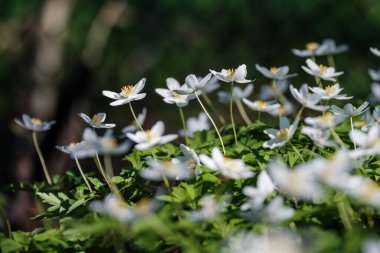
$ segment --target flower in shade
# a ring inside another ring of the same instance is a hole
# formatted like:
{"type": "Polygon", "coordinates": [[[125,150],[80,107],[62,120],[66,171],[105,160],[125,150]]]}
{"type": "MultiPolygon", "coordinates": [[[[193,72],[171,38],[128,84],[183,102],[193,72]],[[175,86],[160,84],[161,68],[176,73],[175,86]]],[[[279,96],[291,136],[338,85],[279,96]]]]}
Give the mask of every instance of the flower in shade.
{"type": "Polygon", "coordinates": [[[284,103],[286,104],[280,104],[280,107],[276,108],[272,110],[268,111],[269,114],[273,116],[278,116],[282,117],[293,113],[294,111],[294,107],[292,103],[288,102],[284,103]]]}
{"type": "Polygon", "coordinates": [[[379,101],[380,99],[380,83],[372,83],[371,85],[371,89],[372,95],[374,99],[374,100],[379,101]]]}
{"type": "Polygon", "coordinates": [[[151,129],[151,130],[142,131],[138,131],[135,133],[127,133],[127,137],[136,143],[137,143],[136,148],[136,149],[140,150],[144,150],[152,147],[156,145],[163,144],[170,142],[178,138],[178,134],[163,135],[165,128],[164,124],[162,121],[158,121],[151,129]]]}
{"type": "Polygon", "coordinates": [[[371,69],[370,70],[369,68],[368,73],[373,81],[380,81],[380,68],[378,71],[371,69]]]}
{"type": "Polygon", "coordinates": [[[370,49],[371,53],[378,57],[380,57],[380,50],[376,48],[372,47],[370,47],[370,49]]]}
{"type": "Polygon", "coordinates": [[[364,132],[360,130],[354,129],[350,132],[350,139],[355,142],[358,147],[357,149],[350,152],[350,156],[353,158],[356,158],[368,155],[373,155],[380,154],[380,128],[377,126],[372,126],[368,131],[368,133],[364,132]]]}
{"type": "Polygon", "coordinates": [[[111,123],[109,124],[103,124],[106,118],[106,113],[102,112],[100,113],[94,114],[92,118],[83,113],[80,113],[79,116],[88,124],[92,127],[97,128],[112,128],[116,126],[116,125],[111,123]]]}
{"type": "Polygon", "coordinates": [[[328,112],[316,117],[306,117],[305,120],[306,123],[314,127],[315,128],[325,129],[329,128],[333,128],[344,121],[345,118],[341,116],[335,115],[334,114],[330,112],[328,112]]]}
{"type": "Polygon", "coordinates": [[[359,115],[363,113],[369,109],[368,104],[369,106],[369,103],[365,101],[363,104],[358,107],[355,107],[351,104],[347,104],[342,108],[340,108],[334,105],[331,106],[331,108],[334,114],[343,117],[354,117],[359,115]]]}
{"type": "Polygon", "coordinates": [[[293,77],[297,75],[298,74],[288,74],[289,70],[289,67],[287,66],[276,67],[272,67],[269,69],[268,69],[257,64],[256,65],[256,69],[262,74],[266,77],[270,79],[281,80],[293,77]]]}
{"type": "Polygon", "coordinates": [[[115,101],[110,103],[111,106],[117,106],[129,103],[130,102],[135,100],[139,100],[143,99],[146,95],[146,93],[140,93],[143,88],[144,88],[146,80],[145,78],[142,78],[135,86],[131,85],[123,86],[120,93],[109,91],[106,90],[102,92],[103,95],[112,99],[117,100],[115,101]]]}
{"type": "Polygon", "coordinates": [[[380,242],[379,238],[378,238],[373,237],[366,240],[365,241],[362,246],[362,253],[376,253],[380,252],[380,242]]]}
{"type": "MultiPolygon", "coordinates": [[[[126,136],[127,133],[132,133],[136,132],[139,128],[139,127],[136,121],[134,120],[131,124],[125,127],[121,130],[124,136],[126,136]]],[[[141,126],[142,125],[143,125],[145,121],[147,113],[147,109],[144,107],[142,112],[138,114],[137,119],[141,126]]]]}
{"type": "Polygon", "coordinates": [[[366,114],[365,112],[363,119],[366,124],[360,128],[364,131],[367,131],[374,126],[380,127],[380,106],[376,106],[373,111],[371,116],[368,110],[366,114]]]}
{"type": "Polygon", "coordinates": [[[219,202],[215,200],[214,196],[210,195],[205,195],[200,201],[201,205],[201,209],[194,210],[189,212],[189,219],[193,221],[203,221],[210,220],[214,218],[222,211],[224,207],[223,202],[219,202]]]}
{"type": "Polygon", "coordinates": [[[183,107],[187,105],[190,99],[196,98],[194,94],[190,94],[194,91],[185,84],[181,85],[180,84],[176,79],[172,78],[167,78],[166,81],[168,89],[160,88],[155,89],[156,93],[157,93],[164,98],[163,101],[169,104],[175,104],[179,107],[183,107]]]}
{"type": "Polygon", "coordinates": [[[187,161],[181,162],[177,160],[173,160],[161,161],[150,158],[148,158],[146,162],[148,166],[143,168],[139,173],[141,177],[149,180],[160,181],[165,177],[168,179],[179,180],[187,179],[193,177],[193,171],[189,169],[189,165],[187,161]]]}
{"type": "MultiPolygon", "coordinates": [[[[191,137],[192,137],[195,132],[203,131],[206,130],[210,129],[210,125],[209,120],[207,116],[204,112],[200,112],[198,116],[198,118],[194,117],[189,117],[186,122],[187,128],[187,135],[191,137]]],[[[184,129],[180,130],[180,135],[183,136],[184,136],[184,129]]]]}
{"type": "Polygon", "coordinates": [[[300,132],[308,136],[314,143],[315,144],[320,147],[332,147],[336,146],[336,143],[335,142],[330,140],[330,136],[331,134],[328,130],[318,129],[320,128],[307,127],[303,126],[300,132]]]}
{"type": "Polygon", "coordinates": [[[291,85],[290,84],[290,89],[291,93],[296,100],[301,104],[306,107],[313,110],[322,111],[326,110],[330,107],[329,106],[325,106],[317,105],[320,101],[321,99],[321,95],[309,92],[309,88],[307,84],[303,84],[299,90],[298,90],[291,85]]]}
{"type": "Polygon", "coordinates": [[[276,98],[283,95],[288,89],[288,85],[289,86],[288,80],[284,79],[285,80],[279,80],[274,84],[267,84],[262,86],[260,90],[259,97],[260,99],[265,100],[276,98]]]}
{"type": "Polygon", "coordinates": [[[270,139],[269,141],[264,142],[263,147],[272,149],[278,147],[285,145],[292,137],[294,134],[297,128],[297,124],[292,124],[291,126],[289,120],[285,117],[281,117],[280,120],[280,129],[274,129],[272,128],[264,130],[264,133],[268,135],[270,139]]]}
{"type": "Polygon", "coordinates": [[[328,100],[332,99],[343,100],[351,99],[352,97],[353,96],[349,97],[348,98],[346,94],[340,94],[340,92],[344,89],[339,87],[341,86],[338,83],[331,86],[326,86],[324,89],[319,87],[310,87],[310,90],[316,94],[317,94],[321,95],[321,99],[324,100],[328,100]]]}
{"type": "Polygon", "coordinates": [[[188,164],[189,169],[193,169],[197,166],[201,165],[200,160],[198,156],[194,150],[183,144],[180,144],[180,148],[184,156],[185,157],[179,157],[173,158],[173,160],[177,160],[177,162],[187,162],[188,164]]]}
{"type": "MultiPolygon", "coordinates": [[[[249,84],[243,89],[237,86],[233,87],[232,100],[235,102],[244,98],[246,98],[250,96],[253,92],[254,86],[253,84],[249,84]]],[[[220,102],[224,104],[229,104],[230,100],[230,93],[225,91],[219,91],[217,94],[220,102]]]]}
{"type": "Polygon", "coordinates": [[[216,147],[212,149],[211,157],[206,156],[208,155],[201,154],[200,157],[201,162],[207,167],[215,171],[219,172],[224,176],[228,178],[234,179],[247,178],[253,177],[254,173],[249,168],[245,166],[244,161],[240,159],[234,159],[228,158],[223,156],[219,149],[216,147]]]}
{"type": "Polygon", "coordinates": [[[296,49],[292,49],[293,54],[300,57],[308,57],[315,56],[316,54],[316,50],[321,46],[318,43],[314,42],[310,42],[305,45],[305,49],[303,50],[296,49]]]}
{"type": "Polygon", "coordinates": [[[268,222],[271,223],[279,223],[281,222],[289,219],[294,215],[295,211],[293,208],[288,207],[284,205],[284,200],[281,196],[277,196],[272,200],[271,200],[269,204],[266,206],[262,212],[261,216],[263,220],[268,222]]]}
{"type": "Polygon", "coordinates": [[[252,81],[246,79],[247,73],[246,65],[245,64],[241,64],[237,69],[222,69],[221,73],[213,70],[210,70],[210,72],[220,80],[226,82],[227,82],[248,83],[252,81]]]}
{"type": "Polygon", "coordinates": [[[55,121],[45,122],[46,121],[41,121],[41,119],[37,118],[32,118],[28,115],[27,114],[23,114],[22,117],[22,121],[18,120],[20,119],[15,119],[15,122],[22,127],[27,129],[30,130],[38,132],[46,131],[50,130],[51,126],[56,123],[55,121]]]}
{"type": "Polygon", "coordinates": [[[245,98],[244,97],[243,102],[251,109],[257,111],[266,112],[275,110],[281,107],[281,105],[280,104],[275,102],[276,101],[269,101],[257,100],[253,102],[245,98]]]}
{"type": "Polygon", "coordinates": [[[340,53],[348,50],[348,46],[344,44],[342,45],[337,46],[334,40],[330,39],[325,39],[322,43],[316,50],[316,55],[318,56],[331,55],[340,53]]]}
{"type": "Polygon", "coordinates": [[[311,59],[307,59],[306,61],[307,67],[306,66],[302,66],[302,69],[307,73],[311,75],[322,79],[327,81],[331,81],[335,82],[336,80],[337,79],[333,78],[341,75],[345,72],[335,72],[335,68],[322,65],[323,64],[318,65],[312,60],[311,59]]]}

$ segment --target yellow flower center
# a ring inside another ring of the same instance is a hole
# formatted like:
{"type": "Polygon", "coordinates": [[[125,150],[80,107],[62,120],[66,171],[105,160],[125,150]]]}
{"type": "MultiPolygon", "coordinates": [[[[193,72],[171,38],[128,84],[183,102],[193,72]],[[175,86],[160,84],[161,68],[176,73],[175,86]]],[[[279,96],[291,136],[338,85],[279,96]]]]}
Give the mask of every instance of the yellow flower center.
{"type": "Polygon", "coordinates": [[[234,75],[235,71],[235,70],[231,68],[232,69],[227,69],[227,75],[228,77],[232,77],[234,75]]]}
{"type": "Polygon", "coordinates": [[[318,49],[319,44],[315,42],[310,42],[306,44],[306,49],[310,51],[315,50],[317,47],[318,49]]]}
{"type": "Polygon", "coordinates": [[[321,72],[323,73],[327,71],[328,69],[328,67],[321,64],[319,66],[321,72]]]}
{"type": "Polygon", "coordinates": [[[329,124],[333,121],[334,115],[333,117],[333,113],[329,112],[327,112],[323,115],[318,117],[318,122],[323,125],[329,124]]]}
{"type": "Polygon", "coordinates": [[[286,110],[285,106],[281,105],[279,109],[279,115],[281,116],[285,114],[286,110]]]}
{"type": "Polygon", "coordinates": [[[94,124],[94,125],[98,125],[101,124],[102,120],[100,116],[97,114],[95,114],[92,118],[92,120],[94,124]]]}
{"type": "Polygon", "coordinates": [[[146,141],[148,141],[148,142],[155,138],[156,138],[156,134],[152,133],[150,130],[146,130],[145,133],[146,137],[146,141]]]}
{"type": "Polygon", "coordinates": [[[277,133],[277,138],[283,140],[287,139],[287,138],[289,134],[289,129],[287,128],[286,128],[279,130],[277,133]]]}
{"type": "Polygon", "coordinates": [[[104,140],[104,143],[107,147],[112,148],[116,146],[117,144],[117,142],[115,138],[108,138],[104,140]]]}
{"type": "Polygon", "coordinates": [[[260,100],[257,101],[257,106],[261,108],[263,108],[267,106],[267,102],[260,100]]]}
{"type": "Polygon", "coordinates": [[[42,123],[42,121],[38,118],[32,118],[31,120],[32,124],[38,126],[36,125],[41,125],[42,123]]]}
{"type": "Polygon", "coordinates": [[[336,93],[336,88],[333,86],[327,86],[325,89],[325,91],[326,95],[331,96],[335,95],[336,93]]]}
{"type": "Polygon", "coordinates": [[[121,95],[125,97],[127,97],[133,94],[134,92],[134,87],[131,85],[126,85],[128,86],[123,86],[121,89],[121,95]]]}
{"type": "Polygon", "coordinates": [[[280,69],[276,67],[272,67],[271,66],[270,71],[272,74],[276,74],[279,70],[280,69]]]}
{"type": "MultiPolygon", "coordinates": [[[[367,122],[363,120],[359,121],[357,121],[354,123],[354,127],[355,126],[359,128],[363,127],[363,126],[367,125],[367,122]]],[[[376,124],[380,124],[380,120],[379,122],[380,119],[379,119],[375,121],[378,123],[376,124]]]]}
{"type": "Polygon", "coordinates": [[[145,214],[149,212],[151,207],[151,200],[147,198],[142,198],[137,204],[136,209],[139,214],[145,214]]]}
{"type": "Polygon", "coordinates": [[[71,143],[67,146],[71,147],[74,147],[79,143],[72,142],[74,143],[71,143]]]}

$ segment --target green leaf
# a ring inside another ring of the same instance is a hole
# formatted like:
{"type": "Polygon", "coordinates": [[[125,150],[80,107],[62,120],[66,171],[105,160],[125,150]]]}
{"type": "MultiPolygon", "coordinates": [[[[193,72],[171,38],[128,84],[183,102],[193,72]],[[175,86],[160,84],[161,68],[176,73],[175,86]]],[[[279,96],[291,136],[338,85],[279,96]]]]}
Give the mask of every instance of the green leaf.
{"type": "Polygon", "coordinates": [[[20,243],[10,239],[5,239],[0,242],[0,244],[1,252],[5,253],[20,252],[23,248],[25,246],[20,243]]]}

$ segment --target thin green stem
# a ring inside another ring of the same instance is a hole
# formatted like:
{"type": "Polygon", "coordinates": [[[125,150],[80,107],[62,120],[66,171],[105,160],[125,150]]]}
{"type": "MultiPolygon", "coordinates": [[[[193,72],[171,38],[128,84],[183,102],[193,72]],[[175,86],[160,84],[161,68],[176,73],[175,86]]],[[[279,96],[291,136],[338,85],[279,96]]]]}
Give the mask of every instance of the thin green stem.
{"type": "Polygon", "coordinates": [[[305,162],[302,156],[299,151],[294,145],[290,143],[290,144],[292,148],[296,153],[299,157],[304,164],[305,162]]]}
{"type": "Polygon", "coordinates": [[[204,98],[206,102],[211,108],[215,115],[217,115],[220,122],[220,123],[224,125],[226,122],[223,116],[219,113],[218,112],[215,107],[214,107],[212,102],[206,93],[202,93],[202,97],[204,98]]]}
{"type": "Polygon", "coordinates": [[[144,131],[134,112],[133,108],[130,102],[128,103],[129,105],[129,107],[131,111],[133,117],[141,131],[144,131]]]}
{"type": "Polygon", "coordinates": [[[252,122],[248,116],[241,101],[242,100],[237,100],[236,103],[239,111],[245,123],[248,125],[252,124],[252,122]]]}
{"type": "Polygon", "coordinates": [[[354,150],[356,150],[356,144],[354,132],[353,129],[354,131],[353,124],[353,119],[354,118],[350,117],[350,121],[352,134],[352,138],[354,146],[354,150]]]}
{"type": "Polygon", "coordinates": [[[185,141],[186,141],[186,145],[188,145],[188,136],[187,127],[183,111],[182,107],[178,107],[179,109],[181,119],[184,131],[185,141]]]}
{"type": "Polygon", "coordinates": [[[91,193],[93,193],[93,192],[92,188],[87,179],[83,171],[79,162],[79,161],[75,155],[74,158],[78,169],[88,188],[91,193]]]}
{"type": "Polygon", "coordinates": [[[338,212],[344,227],[345,227],[346,231],[350,232],[353,228],[351,221],[350,214],[349,216],[348,204],[345,198],[345,197],[342,199],[338,200],[337,205],[338,212]]]}
{"type": "Polygon", "coordinates": [[[341,148],[345,148],[346,146],[346,144],[344,143],[336,132],[334,128],[330,128],[330,131],[334,138],[338,143],[341,147],[341,148]]]}
{"type": "Polygon", "coordinates": [[[300,118],[305,107],[303,106],[302,106],[297,114],[293,124],[296,126],[297,126],[299,121],[300,121],[300,118]]]}
{"type": "Polygon", "coordinates": [[[114,175],[113,167],[112,165],[112,161],[110,155],[105,155],[104,157],[105,171],[105,175],[109,182],[109,187],[110,185],[111,191],[115,194],[116,194],[119,199],[120,200],[125,202],[125,201],[118,188],[115,183],[113,183],[111,179],[114,175]]]}
{"type": "Polygon", "coordinates": [[[234,83],[232,80],[231,84],[230,95],[230,117],[233,130],[235,140],[235,144],[237,144],[238,140],[237,142],[237,136],[235,126],[233,114],[233,91],[234,83]]]}
{"type": "Polygon", "coordinates": [[[226,155],[226,153],[223,141],[218,129],[213,120],[207,111],[200,99],[196,92],[194,93],[199,103],[206,114],[214,127],[214,129],[215,129],[221,143],[224,155],[225,153],[226,155]]]}
{"type": "Polygon", "coordinates": [[[33,131],[33,141],[37,152],[43,169],[46,179],[49,185],[53,184],[52,183],[52,181],[48,171],[47,168],[45,161],[39,146],[37,138],[37,134],[36,131],[33,131]]]}
{"type": "Polygon", "coordinates": [[[327,55],[327,59],[329,66],[335,68],[336,64],[335,66],[335,63],[333,55],[327,55]]]}
{"type": "Polygon", "coordinates": [[[14,239],[13,238],[12,232],[11,225],[8,218],[6,216],[5,219],[6,224],[7,228],[8,236],[10,239],[14,239]]]}
{"type": "Polygon", "coordinates": [[[100,173],[111,190],[112,192],[112,188],[105,173],[104,169],[100,161],[98,153],[97,152],[94,158],[95,163],[100,173]]]}

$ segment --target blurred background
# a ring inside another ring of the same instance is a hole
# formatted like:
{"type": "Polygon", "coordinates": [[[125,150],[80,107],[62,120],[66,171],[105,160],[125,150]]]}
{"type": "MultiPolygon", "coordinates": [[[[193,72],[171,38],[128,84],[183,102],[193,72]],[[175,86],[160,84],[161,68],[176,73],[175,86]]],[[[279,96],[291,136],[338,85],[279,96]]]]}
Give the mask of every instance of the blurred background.
{"type": "MultiPolygon", "coordinates": [[[[0,0],[0,110],[2,123],[0,127],[1,141],[1,159],[0,186],[15,182],[30,183],[37,180],[43,180],[42,170],[32,145],[30,134],[15,125],[14,119],[24,113],[47,120],[56,120],[57,124],[48,132],[39,136],[42,149],[52,174],[60,174],[73,167],[67,156],[55,150],[54,145],[78,141],[85,125],[76,113],[82,112],[90,115],[102,111],[107,113],[108,123],[117,123],[116,132],[131,122],[132,118],[127,106],[109,107],[110,100],[101,94],[102,90],[119,91],[122,85],[137,83],[143,77],[148,78],[144,90],[148,94],[146,98],[134,103],[136,112],[140,112],[145,105],[148,109],[148,118],[145,126],[149,127],[158,120],[164,120],[168,132],[173,133],[181,126],[176,106],[163,103],[162,98],[154,92],[154,88],[166,86],[165,79],[171,76],[182,82],[189,73],[205,76],[210,69],[235,68],[240,64],[246,64],[248,69],[248,79],[255,79],[255,91],[259,91],[259,86],[266,81],[254,67],[256,63],[266,67],[288,65],[292,72],[299,75],[291,81],[297,88],[304,82],[314,83],[314,79],[300,69],[306,59],[297,57],[290,52],[292,48],[304,49],[306,43],[312,41],[320,42],[326,38],[333,38],[338,44],[349,44],[350,50],[335,57],[337,69],[346,73],[339,80],[346,93],[365,99],[370,91],[370,79],[367,73],[368,68],[378,69],[380,61],[368,51],[370,46],[380,47],[380,2],[376,0],[333,1],[329,0],[268,0],[264,1],[216,0],[129,0],[14,0],[10,1],[0,0]]],[[[28,194],[20,193],[9,198],[10,218],[16,227],[29,230],[34,225],[24,221],[34,213],[33,201],[28,194]]],[[[186,116],[196,116],[200,107],[194,102],[184,109],[186,116]]],[[[221,111],[228,113],[226,106],[217,104],[221,111]]]]}

